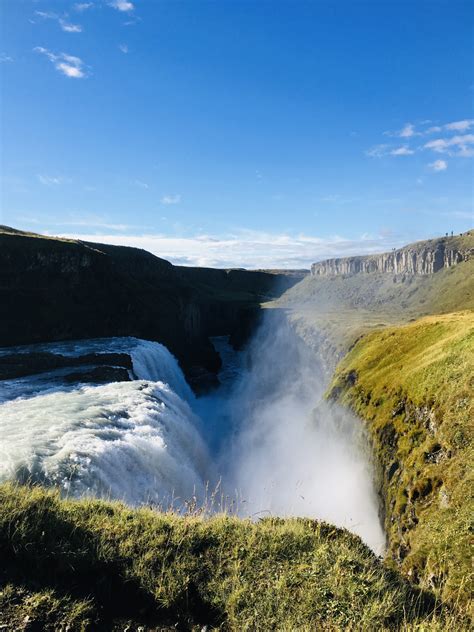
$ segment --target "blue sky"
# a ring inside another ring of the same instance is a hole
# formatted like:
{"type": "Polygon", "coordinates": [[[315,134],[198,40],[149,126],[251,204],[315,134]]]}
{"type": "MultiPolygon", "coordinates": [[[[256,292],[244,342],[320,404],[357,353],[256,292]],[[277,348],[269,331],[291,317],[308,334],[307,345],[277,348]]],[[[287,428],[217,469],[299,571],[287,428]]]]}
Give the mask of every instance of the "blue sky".
{"type": "Polygon", "coordinates": [[[312,2],[91,0],[87,2],[2,0],[0,56],[2,110],[1,199],[0,222],[27,230],[140,246],[180,264],[300,267],[327,256],[379,251],[419,239],[474,227],[472,176],[474,151],[473,2],[460,0],[369,1],[339,0],[312,2]]]}

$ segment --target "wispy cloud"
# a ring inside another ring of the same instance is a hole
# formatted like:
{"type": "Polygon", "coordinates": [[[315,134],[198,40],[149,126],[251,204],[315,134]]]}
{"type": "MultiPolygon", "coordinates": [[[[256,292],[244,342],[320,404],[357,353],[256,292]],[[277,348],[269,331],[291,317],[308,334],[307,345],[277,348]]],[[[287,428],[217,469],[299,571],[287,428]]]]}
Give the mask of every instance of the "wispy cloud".
{"type": "MultiPolygon", "coordinates": [[[[449,123],[443,126],[443,129],[453,131],[464,132],[471,128],[474,124],[474,119],[466,119],[462,120],[449,123]]],[[[438,131],[438,129],[435,130],[438,131]]]]}
{"type": "Polygon", "coordinates": [[[412,155],[421,150],[430,150],[439,153],[446,153],[451,156],[460,156],[467,157],[474,156],[474,134],[465,134],[474,124],[474,119],[464,119],[444,124],[422,128],[432,122],[426,119],[420,123],[417,130],[413,123],[408,123],[400,130],[395,132],[387,131],[382,134],[386,136],[405,138],[421,137],[437,133],[441,136],[420,145],[411,147],[406,144],[400,147],[395,147],[387,143],[375,145],[364,152],[367,156],[378,158],[386,156],[407,156],[412,155]],[[453,137],[454,132],[459,132],[453,137]]]}
{"type": "Polygon", "coordinates": [[[144,189],[149,189],[149,185],[146,183],[140,180],[135,180],[134,183],[137,186],[144,189]]]}
{"type": "Polygon", "coordinates": [[[166,205],[170,205],[179,204],[181,201],[181,196],[180,194],[177,194],[173,195],[166,195],[161,198],[161,203],[166,205]]]}
{"type": "Polygon", "coordinates": [[[414,154],[415,152],[407,146],[405,145],[406,146],[399,147],[394,149],[389,152],[390,155],[397,156],[405,156],[414,154]]]}
{"type": "Polygon", "coordinates": [[[428,164],[428,167],[432,170],[436,172],[444,171],[448,168],[448,163],[444,160],[437,160],[432,163],[428,164]]]}
{"type": "Polygon", "coordinates": [[[120,44],[119,47],[120,51],[125,54],[127,54],[129,52],[129,48],[128,45],[124,44],[120,44]]]}
{"type": "Polygon", "coordinates": [[[82,26],[72,23],[67,20],[67,15],[61,16],[53,12],[47,12],[38,10],[35,11],[35,15],[43,19],[49,19],[57,21],[61,28],[64,32],[75,33],[82,33],[82,26]]]}
{"type": "Polygon", "coordinates": [[[61,177],[55,176],[50,176],[39,174],[38,173],[37,177],[40,183],[46,186],[56,186],[69,181],[69,180],[61,177]]]}
{"type": "Polygon", "coordinates": [[[376,145],[365,152],[367,156],[371,157],[380,158],[386,156],[406,156],[414,154],[416,152],[412,149],[411,149],[406,145],[399,147],[394,148],[387,144],[380,144],[376,145]]]}
{"type": "Polygon", "coordinates": [[[51,19],[55,20],[58,19],[58,15],[53,12],[50,12],[37,10],[33,13],[37,16],[44,19],[51,19]]]}
{"type": "Polygon", "coordinates": [[[439,133],[444,131],[459,132],[465,132],[469,130],[474,124],[474,119],[464,119],[462,120],[456,121],[442,125],[438,125],[430,127],[423,133],[427,135],[435,133],[439,133]]]}
{"type": "Polygon", "coordinates": [[[66,76],[72,78],[85,78],[87,75],[84,62],[78,57],[63,53],[56,54],[43,47],[37,47],[33,49],[33,51],[45,55],[51,62],[57,70],[66,76]]]}
{"type": "Polygon", "coordinates": [[[60,26],[63,31],[73,33],[78,33],[82,32],[82,27],[79,25],[70,23],[65,20],[61,18],[60,17],[59,22],[60,26]]]}
{"type": "Polygon", "coordinates": [[[364,235],[355,239],[348,239],[337,235],[325,238],[303,235],[292,235],[284,233],[268,233],[242,229],[231,234],[221,235],[200,234],[191,236],[168,236],[161,234],[135,234],[119,235],[86,233],[88,234],[69,233],[65,236],[78,238],[89,241],[131,246],[142,248],[180,265],[207,266],[223,268],[242,267],[253,269],[270,268],[307,268],[315,261],[330,257],[343,256],[381,252],[403,244],[403,240],[385,232],[378,235],[364,235]]]}
{"type": "Polygon", "coordinates": [[[135,9],[133,2],[132,2],[128,0],[109,0],[107,4],[111,7],[119,11],[124,12],[131,12],[135,9]]]}
{"type": "Polygon", "coordinates": [[[73,6],[74,10],[78,12],[82,12],[87,10],[93,7],[93,3],[91,2],[85,2],[81,3],[75,3],[73,6]]]}
{"type": "Polygon", "coordinates": [[[406,123],[403,128],[397,131],[384,131],[384,135],[403,138],[410,138],[420,133],[415,131],[415,125],[411,123],[406,123]]]}
{"type": "Polygon", "coordinates": [[[379,144],[372,147],[365,152],[367,156],[372,157],[378,158],[387,155],[389,146],[386,144],[379,144]]]}
{"type": "Polygon", "coordinates": [[[1,53],[0,56],[0,63],[14,62],[12,61],[14,61],[12,57],[4,53],[1,53]]]}
{"type": "Polygon", "coordinates": [[[463,135],[458,135],[447,138],[440,138],[430,141],[424,145],[424,148],[440,153],[446,153],[449,155],[470,157],[474,155],[474,149],[472,146],[474,143],[474,134],[467,134],[463,135]]]}

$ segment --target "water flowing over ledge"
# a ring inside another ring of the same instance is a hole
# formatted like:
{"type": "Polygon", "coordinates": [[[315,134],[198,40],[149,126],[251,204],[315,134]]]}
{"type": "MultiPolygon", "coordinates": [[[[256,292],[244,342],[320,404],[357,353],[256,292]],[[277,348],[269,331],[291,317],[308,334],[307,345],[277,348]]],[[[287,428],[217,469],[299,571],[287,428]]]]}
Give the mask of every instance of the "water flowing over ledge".
{"type": "Polygon", "coordinates": [[[195,398],[173,356],[161,344],[132,338],[102,339],[16,348],[15,353],[43,352],[74,356],[102,353],[127,353],[132,357],[131,381],[102,384],[64,384],[64,370],[3,382],[0,400],[0,428],[3,439],[0,449],[0,479],[36,482],[60,487],[65,494],[77,497],[84,495],[121,499],[132,505],[149,503],[167,508],[171,503],[181,507],[186,501],[206,502],[207,490],[220,489],[226,504],[243,516],[278,515],[302,515],[326,520],[359,534],[377,553],[383,550],[384,538],[379,519],[371,465],[361,438],[359,421],[341,409],[328,406],[321,401],[324,384],[315,356],[298,340],[287,323],[269,314],[245,354],[235,354],[224,338],[214,342],[224,361],[221,377],[222,387],[205,397],[195,398]]]}

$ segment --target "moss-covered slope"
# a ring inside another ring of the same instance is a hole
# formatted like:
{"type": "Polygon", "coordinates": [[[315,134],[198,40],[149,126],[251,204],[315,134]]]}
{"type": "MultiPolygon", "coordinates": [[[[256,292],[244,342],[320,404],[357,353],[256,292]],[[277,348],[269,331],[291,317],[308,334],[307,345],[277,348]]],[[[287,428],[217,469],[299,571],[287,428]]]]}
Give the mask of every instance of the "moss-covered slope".
{"type": "Polygon", "coordinates": [[[150,509],[133,510],[117,503],[60,500],[57,494],[41,489],[2,485],[0,489],[0,624],[10,629],[72,630],[129,629],[188,629],[201,625],[230,630],[398,629],[434,616],[432,598],[413,589],[397,573],[386,568],[359,538],[343,530],[308,519],[266,519],[256,522],[223,516],[206,519],[202,517],[158,513],[150,509]]]}
{"type": "Polygon", "coordinates": [[[329,395],[349,406],[366,420],[380,466],[382,495],[385,505],[385,525],[389,540],[389,554],[407,576],[424,587],[432,589],[444,600],[466,605],[472,594],[471,550],[474,509],[473,495],[474,483],[473,431],[474,419],[474,312],[465,312],[427,317],[400,327],[391,327],[369,334],[361,339],[339,365],[329,395]]]}

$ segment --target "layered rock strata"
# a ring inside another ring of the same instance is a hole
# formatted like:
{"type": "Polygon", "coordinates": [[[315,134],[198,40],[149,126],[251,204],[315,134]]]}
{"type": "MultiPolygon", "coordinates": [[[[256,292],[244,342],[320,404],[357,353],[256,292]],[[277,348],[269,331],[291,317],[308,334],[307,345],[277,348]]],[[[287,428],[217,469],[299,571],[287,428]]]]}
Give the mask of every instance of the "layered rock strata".
{"type": "Polygon", "coordinates": [[[311,267],[311,276],[322,276],[351,275],[361,273],[388,273],[396,275],[425,275],[434,273],[442,269],[447,268],[474,257],[474,241],[468,232],[464,239],[450,237],[422,242],[381,254],[330,259],[315,263],[311,267]]]}

